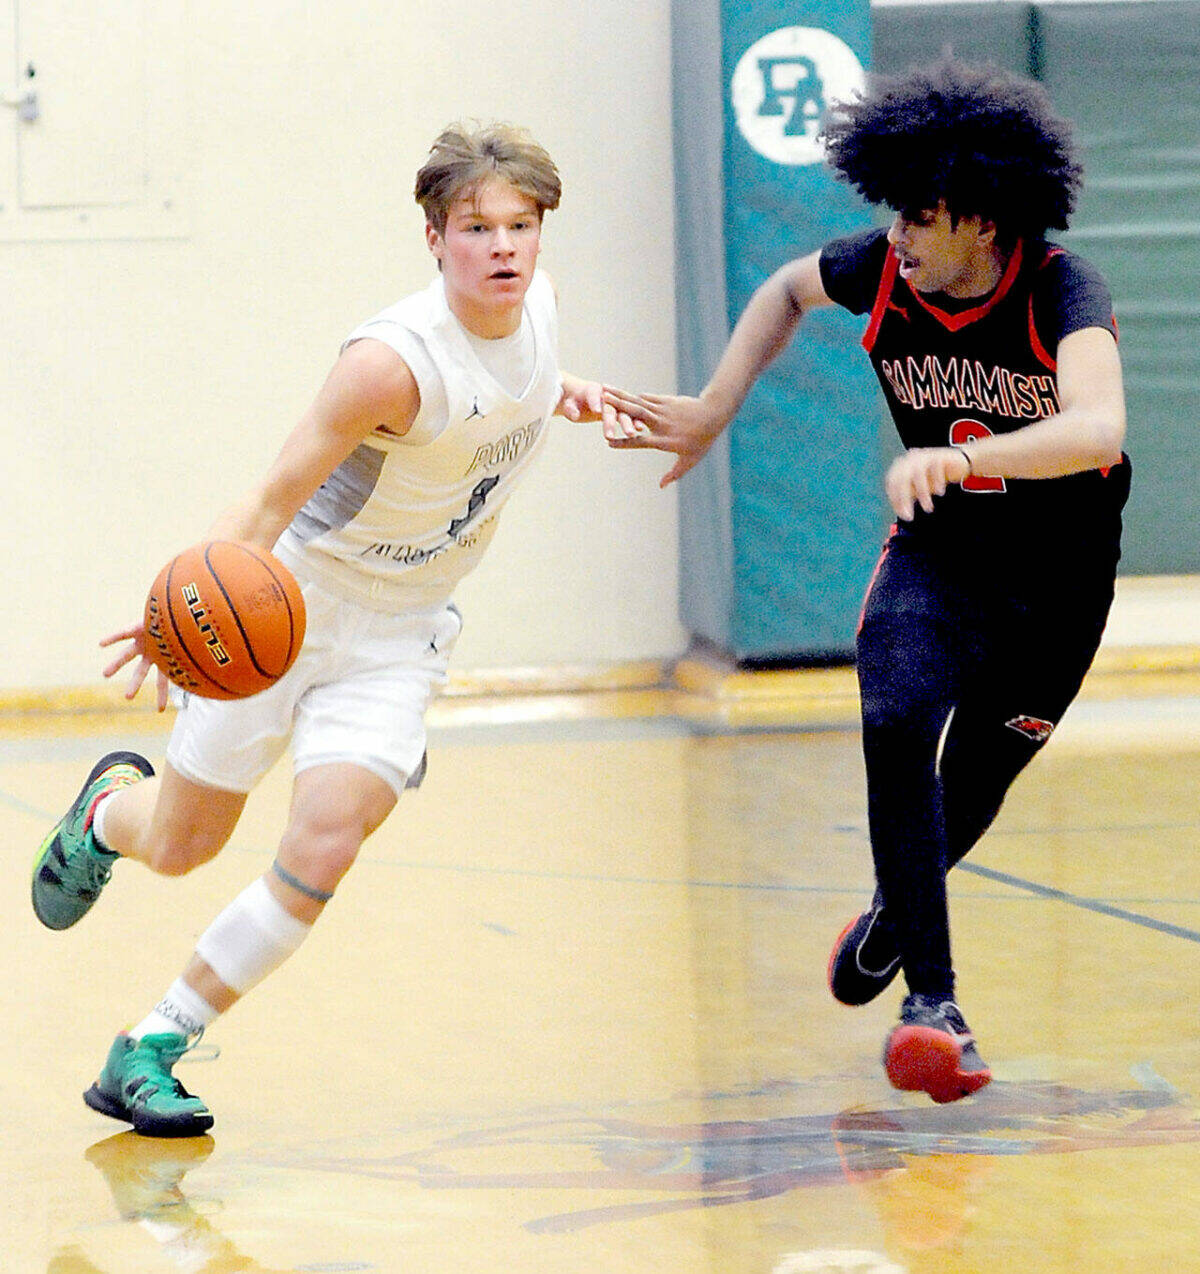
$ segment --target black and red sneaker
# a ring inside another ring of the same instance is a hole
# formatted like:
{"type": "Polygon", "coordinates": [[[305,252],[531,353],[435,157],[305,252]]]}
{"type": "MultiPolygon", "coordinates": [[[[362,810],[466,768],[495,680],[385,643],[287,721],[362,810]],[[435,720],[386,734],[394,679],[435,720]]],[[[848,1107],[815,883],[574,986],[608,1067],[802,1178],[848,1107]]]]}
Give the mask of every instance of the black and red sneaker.
{"type": "Polygon", "coordinates": [[[992,1074],[976,1049],[974,1038],[956,1003],[951,998],[909,994],[902,1004],[899,1023],[890,1033],[885,1044],[883,1062],[888,1079],[895,1088],[906,1091],[925,1091],[936,1103],[947,1103],[970,1095],[990,1082],[992,1074]]]}
{"type": "Polygon", "coordinates": [[[897,942],[884,914],[882,904],[876,901],[871,907],[848,924],[836,940],[828,962],[827,977],[829,988],[835,999],[846,1005],[859,1006],[870,1002],[889,986],[899,971],[901,959],[897,942]]]}

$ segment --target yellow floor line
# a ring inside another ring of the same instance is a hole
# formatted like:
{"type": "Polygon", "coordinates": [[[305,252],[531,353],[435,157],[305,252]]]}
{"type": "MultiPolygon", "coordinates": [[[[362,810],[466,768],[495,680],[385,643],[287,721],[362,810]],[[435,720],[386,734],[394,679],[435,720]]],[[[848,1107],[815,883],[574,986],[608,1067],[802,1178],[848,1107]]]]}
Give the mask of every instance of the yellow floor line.
{"type": "MultiPolygon", "coordinates": [[[[672,716],[731,724],[853,725],[857,719],[858,693],[853,667],[746,670],[707,656],[688,655],[674,664],[647,660],[614,665],[472,670],[452,674],[446,690],[434,706],[435,721],[454,724],[506,720],[556,720],[672,716]]],[[[1080,694],[1082,699],[1105,700],[1200,696],[1200,646],[1102,648],[1080,694]]],[[[20,733],[34,714],[40,718],[63,717],[65,729],[87,729],[87,718],[135,717],[148,728],[159,718],[148,701],[128,704],[114,688],[102,686],[0,690],[0,734],[20,733]]]]}

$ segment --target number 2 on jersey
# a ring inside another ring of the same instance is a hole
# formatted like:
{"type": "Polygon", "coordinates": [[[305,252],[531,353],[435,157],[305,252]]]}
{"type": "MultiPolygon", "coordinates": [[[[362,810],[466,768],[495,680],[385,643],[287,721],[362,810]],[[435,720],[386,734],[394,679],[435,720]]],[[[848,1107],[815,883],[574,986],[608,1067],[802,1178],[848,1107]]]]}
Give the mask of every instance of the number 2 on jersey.
{"type": "MultiPolygon", "coordinates": [[[[960,418],[953,423],[950,430],[950,445],[957,447],[965,446],[972,442],[992,436],[992,431],[980,422],[970,418],[960,418]]],[[[1000,477],[972,474],[966,477],[961,484],[962,490],[970,492],[1004,492],[1006,488],[1005,478],[1000,477]]]]}

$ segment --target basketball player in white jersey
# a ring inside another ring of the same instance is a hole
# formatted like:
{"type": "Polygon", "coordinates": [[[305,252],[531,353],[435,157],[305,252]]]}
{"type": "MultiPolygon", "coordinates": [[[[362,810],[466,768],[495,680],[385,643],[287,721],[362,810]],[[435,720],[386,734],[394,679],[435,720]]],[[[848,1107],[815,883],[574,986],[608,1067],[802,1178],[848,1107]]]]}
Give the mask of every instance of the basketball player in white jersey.
{"type": "MultiPolygon", "coordinates": [[[[601,386],[559,372],[555,291],[536,266],[544,213],[558,206],[561,182],[551,158],[524,133],[503,125],[471,130],[456,126],[442,132],[417,176],[415,194],[426,215],[426,242],[439,267],[434,282],[353,331],[326,382],[262,481],[213,523],[207,538],[247,541],[276,552],[301,582],[307,609],[307,639],[294,667],[272,688],[240,702],[184,698],[160,776],[135,752],[110,753],[97,764],[67,814],[43,842],[34,870],[33,901],[38,918],[53,929],[69,928],[92,906],[118,857],[136,859],[158,873],[180,876],[212,858],[229,841],[249,792],[291,742],[295,773],[289,821],[272,867],[234,900],[202,935],[184,972],[137,1027],[116,1037],[100,1076],[84,1096],[87,1104],[151,1136],[191,1136],[208,1130],[214,1117],[170,1072],[209,1024],[299,948],[366,838],[384,822],[404,788],[419,784],[425,768],[425,709],[442,682],[461,623],[451,595],[490,542],[501,507],[538,452],[554,412],[576,422],[602,419],[601,386]]],[[[106,677],[137,659],[127,696],[134,696],[151,669],[139,624],[104,640],[123,644],[106,677]]],[[[158,707],[166,704],[166,682],[158,675],[158,707]]]]}

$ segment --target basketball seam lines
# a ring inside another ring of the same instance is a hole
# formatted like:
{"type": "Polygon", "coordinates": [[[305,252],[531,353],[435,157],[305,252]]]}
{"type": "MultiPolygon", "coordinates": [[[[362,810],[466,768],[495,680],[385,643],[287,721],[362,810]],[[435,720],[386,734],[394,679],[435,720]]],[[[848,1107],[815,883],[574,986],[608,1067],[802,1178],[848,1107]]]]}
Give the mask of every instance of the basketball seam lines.
{"type": "MultiPolygon", "coordinates": [[[[278,676],[267,671],[260,664],[232,599],[210,559],[211,544],[204,547],[204,560],[212,578],[221,592],[229,608],[230,612],[242,638],[243,644],[256,671],[262,676],[272,681],[277,680],[278,676]]],[[[231,545],[246,553],[254,560],[265,567],[275,582],[279,583],[274,574],[259,557],[231,541],[231,545]]],[[[289,606],[289,655],[291,650],[293,628],[289,606]]]]}
{"type": "Polygon", "coordinates": [[[289,644],[285,666],[290,666],[295,645],[295,634],[296,630],[294,613],[285,583],[279,577],[268,562],[259,558],[260,563],[279,587],[287,610],[289,622],[289,644]]]}

